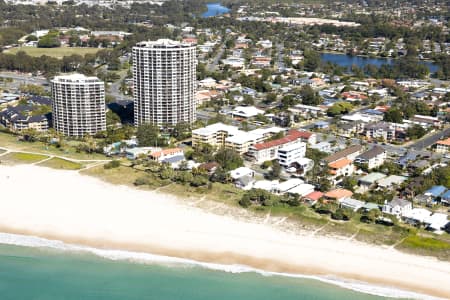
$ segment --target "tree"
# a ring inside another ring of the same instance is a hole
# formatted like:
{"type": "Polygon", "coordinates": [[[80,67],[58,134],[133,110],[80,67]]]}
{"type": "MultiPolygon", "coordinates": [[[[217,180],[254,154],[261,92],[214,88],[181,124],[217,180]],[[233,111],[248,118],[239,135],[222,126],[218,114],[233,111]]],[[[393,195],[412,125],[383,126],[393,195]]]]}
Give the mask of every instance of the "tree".
{"type": "Polygon", "coordinates": [[[402,113],[398,108],[390,108],[384,115],[384,121],[388,122],[397,123],[401,123],[403,122],[403,118],[402,113]]]}
{"type": "Polygon", "coordinates": [[[158,142],[160,142],[159,136],[160,132],[158,127],[155,125],[148,123],[144,124],[142,124],[138,126],[136,135],[138,142],[139,146],[143,147],[150,146],[155,146],[162,145],[158,142]]]}
{"type": "Polygon", "coordinates": [[[243,160],[239,154],[235,151],[230,149],[221,148],[214,156],[214,160],[221,166],[223,170],[228,171],[233,170],[239,167],[243,166],[243,160]]]}
{"type": "Polygon", "coordinates": [[[343,188],[353,191],[354,191],[354,187],[358,184],[358,180],[355,177],[351,176],[347,176],[342,180],[342,184],[343,188]]]}
{"type": "Polygon", "coordinates": [[[319,67],[321,62],[321,58],[318,52],[311,50],[306,50],[304,53],[304,66],[306,70],[311,71],[316,71],[319,67]]]}
{"type": "Polygon", "coordinates": [[[279,178],[279,176],[281,172],[281,167],[278,161],[276,160],[275,159],[272,163],[272,166],[270,172],[268,174],[268,179],[273,180],[277,178],[279,178]]]}
{"type": "Polygon", "coordinates": [[[346,114],[350,112],[353,108],[352,104],[351,104],[347,102],[335,102],[327,111],[327,115],[334,117],[342,114],[346,114]]]}
{"type": "Polygon", "coordinates": [[[61,44],[58,38],[57,34],[53,33],[48,33],[48,34],[40,38],[38,45],[39,48],[52,48],[59,47],[61,44]]]}
{"type": "Polygon", "coordinates": [[[414,125],[408,128],[407,127],[406,134],[410,139],[418,139],[422,137],[426,134],[426,130],[421,126],[417,124],[414,124],[414,125]]]}
{"type": "Polygon", "coordinates": [[[264,101],[265,104],[269,104],[275,102],[277,99],[277,95],[274,93],[268,93],[266,96],[266,97],[264,101]]]}
{"type": "Polygon", "coordinates": [[[300,95],[302,99],[302,103],[306,105],[317,105],[321,104],[322,100],[318,93],[313,90],[309,85],[303,85],[300,91],[300,95]]]}

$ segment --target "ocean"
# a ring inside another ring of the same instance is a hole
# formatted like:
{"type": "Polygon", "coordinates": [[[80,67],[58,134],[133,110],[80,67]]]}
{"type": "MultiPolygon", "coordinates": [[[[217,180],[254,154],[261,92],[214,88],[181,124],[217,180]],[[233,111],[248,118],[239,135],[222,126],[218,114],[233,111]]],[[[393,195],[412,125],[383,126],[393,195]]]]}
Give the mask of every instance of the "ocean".
{"type": "Polygon", "coordinates": [[[172,299],[199,300],[206,299],[229,299],[262,300],[266,299],[325,300],[357,300],[393,299],[382,295],[389,295],[396,298],[413,295],[392,289],[384,289],[362,284],[339,281],[329,278],[319,278],[297,277],[266,273],[240,266],[226,266],[198,263],[191,261],[141,253],[98,249],[65,244],[61,242],[25,236],[0,233],[0,299],[5,300],[31,299],[42,300],[66,300],[77,299],[95,300],[172,299]],[[362,293],[355,290],[363,290],[372,294],[362,293]]]}

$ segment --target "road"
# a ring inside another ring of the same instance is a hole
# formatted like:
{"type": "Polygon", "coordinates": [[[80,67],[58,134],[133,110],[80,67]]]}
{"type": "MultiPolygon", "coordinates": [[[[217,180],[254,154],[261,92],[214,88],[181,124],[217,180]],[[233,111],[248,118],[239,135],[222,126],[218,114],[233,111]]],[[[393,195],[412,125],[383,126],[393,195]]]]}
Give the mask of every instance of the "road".
{"type": "Polygon", "coordinates": [[[30,75],[17,73],[9,72],[0,72],[0,77],[5,78],[10,78],[18,81],[22,81],[27,83],[40,84],[44,84],[48,83],[47,79],[43,77],[32,76],[30,75]]]}
{"type": "Polygon", "coordinates": [[[281,70],[284,69],[284,62],[283,55],[284,45],[280,43],[277,43],[276,46],[277,55],[277,59],[275,65],[275,66],[277,70],[281,70]]]}
{"type": "Polygon", "coordinates": [[[408,146],[408,148],[414,149],[417,150],[422,150],[432,145],[441,139],[446,138],[450,136],[450,127],[447,128],[443,130],[440,130],[419,140],[408,146]]]}
{"type": "Polygon", "coordinates": [[[220,60],[222,57],[224,53],[225,49],[225,43],[226,42],[222,43],[216,55],[210,64],[209,62],[206,68],[208,72],[212,72],[216,70],[220,60]]]}

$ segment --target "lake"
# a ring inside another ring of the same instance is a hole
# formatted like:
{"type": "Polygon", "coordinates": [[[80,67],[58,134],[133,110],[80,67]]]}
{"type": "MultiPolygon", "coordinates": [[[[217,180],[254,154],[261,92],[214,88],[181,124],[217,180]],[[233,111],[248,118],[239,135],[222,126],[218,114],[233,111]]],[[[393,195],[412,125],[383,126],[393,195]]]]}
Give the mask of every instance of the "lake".
{"type": "Polygon", "coordinates": [[[207,6],[207,11],[201,15],[204,18],[216,16],[227,13],[230,11],[227,7],[223,6],[219,3],[208,3],[207,6]]]}
{"type": "MultiPolygon", "coordinates": [[[[374,65],[378,67],[385,64],[392,64],[395,60],[391,58],[374,58],[359,56],[352,56],[344,54],[334,53],[322,53],[321,56],[322,61],[327,62],[336,63],[337,65],[345,67],[349,69],[352,65],[356,65],[360,68],[370,64],[374,65]]],[[[435,72],[440,68],[432,62],[426,61],[420,61],[419,63],[426,65],[429,69],[431,74],[435,72]]]]}

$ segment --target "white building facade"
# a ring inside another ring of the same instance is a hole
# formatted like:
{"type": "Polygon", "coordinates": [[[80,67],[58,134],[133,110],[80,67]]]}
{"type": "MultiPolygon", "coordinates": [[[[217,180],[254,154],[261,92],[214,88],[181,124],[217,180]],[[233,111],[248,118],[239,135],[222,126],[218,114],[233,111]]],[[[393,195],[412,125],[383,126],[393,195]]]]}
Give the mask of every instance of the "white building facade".
{"type": "Polygon", "coordinates": [[[52,100],[52,109],[53,125],[56,131],[67,136],[80,137],[87,135],[93,135],[98,132],[106,130],[106,115],[105,92],[104,82],[95,77],[88,77],[81,74],[71,74],[73,75],[58,76],[51,80],[52,100]]]}
{"type": "Polygon", "coordinates": [[[306,143],[302,142],[299,143],[295,144],[294,144],[278,149],[278,151],[277,158],[280,165],[287,168],[289,167],[294,163],[305,157],[306,151],[306,143]]]}
{"type": "Polygon", "coordinates": [[[156,41],[148,41],[139,43],[132,49],[133,61],[134,103],[134,114],[136,126],[147,123],[159,125],[175,125],[179,123],[193,123],[196,118],[196,103],[195,99],[196,83],[196,67],[197,63],[196,54],[196,46],[189,43],[182,43],[165,39],[161,39],[156,41]]]}

